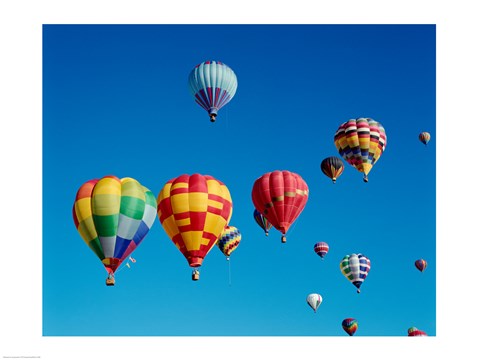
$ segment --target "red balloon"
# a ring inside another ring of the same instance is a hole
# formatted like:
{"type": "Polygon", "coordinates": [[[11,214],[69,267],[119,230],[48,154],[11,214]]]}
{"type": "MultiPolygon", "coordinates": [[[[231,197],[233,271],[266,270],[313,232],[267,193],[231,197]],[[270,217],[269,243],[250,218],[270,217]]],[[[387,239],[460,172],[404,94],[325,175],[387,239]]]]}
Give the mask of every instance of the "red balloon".
{"type": "Polygon", "coordinates": [[[306,183],[299,175],[289,171],[279,171],[277,170],[263,175],[256,180],[253,186],[252,193],[252,200],[255,207],[260,213],[264,215],[267,219],[276,229],[282,233],[282,242],[286,241],[286,234],[290,227],[297,218],[304,208],[308,199],[308,195],[309,191],[306,183]]]}

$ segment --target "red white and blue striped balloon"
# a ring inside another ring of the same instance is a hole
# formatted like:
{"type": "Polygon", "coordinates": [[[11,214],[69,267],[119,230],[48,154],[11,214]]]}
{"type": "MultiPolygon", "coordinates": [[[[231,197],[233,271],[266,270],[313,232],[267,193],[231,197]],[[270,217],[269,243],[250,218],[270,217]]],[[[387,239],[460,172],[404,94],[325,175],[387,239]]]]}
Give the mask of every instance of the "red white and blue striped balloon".
{"type": "Polygon", "coordinates": [[[329,251],[329,247],[327,243],[325,242],[319,242],[314,245],[314,249],[315,253],[321,257],[322,259],[323,260],[325,256],[328,252],[329,251]]]}
{"type": "Polygon", "coordinates": [[[236,92],[238,84],[236,76],[232,69],[225,64],[219,61],[206,61],[197,65],[191,72],[189,76],[189,88],[196,102],[210,114],[210,121],[215,122],[218,111],[232,99],[236,92]]]}

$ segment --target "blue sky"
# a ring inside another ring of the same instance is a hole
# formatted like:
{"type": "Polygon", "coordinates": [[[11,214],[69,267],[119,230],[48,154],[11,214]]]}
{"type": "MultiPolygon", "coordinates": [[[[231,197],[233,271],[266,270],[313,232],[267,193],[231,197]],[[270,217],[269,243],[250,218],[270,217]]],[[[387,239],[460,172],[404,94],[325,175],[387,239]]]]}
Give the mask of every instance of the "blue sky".
{"type": "MultiPolygon", "coordinates": [[[[8,191],[6,212],[15,242],[7,242],[7,255],[1,263],[4,293],[2,312],[4,337],[2,355],[40,355],[44,358],[62,358],[74,345],[78,356],[94,353],[106,345],[119,358],[130,357],[145,349],[162,354],[172,352],[187,341],[198,349],[198,358],[223,355],[221,343],[237,350],[232,356],[249,354],[257,349],[283,354],[311,354],[321,344],[323,352],[353,349],[367,351],[371,357],[394,345],[399,356],[420,351],[442,354],[457,336],[464,346],[455,346],[456,352],[467,351],[474,332],[466,310],[474,305],[469,263],[460,262],[466,249],[474,251],[475,243],[470,241],[476,219],[464,202],[475,198],[473,168],[461,153],[474,154],[474,142],[449,136],[449,119],[461,119],[474,134],[474,124],[470,124],[475,92],[465,91],[478,75],[473,65],[479,57],[466,44],[475,27],[467,10],[461,17],[446,6],[429,6],[416,3],[412,13],[405,4],[394,15],[375,12],[362,17],[367,9],[354,4],[330,18],[327,13],[300,12],[314,23],[357,22],[438,23],[438,84],[430,64],[436,61],[431,44],[435,31],[418,36],[418,27],[389,27],[389,31],[348,32],[351,27],[330,27],[329,37],[295,36],[279,27],[262,26],[266,32],[232,31],[209,38],[189,37],[185,27],[176,25],[174,37],[158,37],[160,27],[127,28],[138,33],[129,33],[119,27],[106,26],[101,37],[87,31],[74,33],[68,26],[47,41],[42,23],[110,23],[105,14],[116,23],[137,22],[137,11],[111,13],[102,3],[93,14],[86,6],[67,13],[63,7],[47,12],[47,4],[32,9],[27,17],[7,16],[2,24],[15,36],[4,40],[9,54],[1,59],[5,101],[2,110],[10,120],[3,127],[16,135],[1,143],[3,153],[16,155],[4,158],[4,166],[18,176],[2,178],[2,186],[26,189],[34,216],[13,216],[24,211],[16,191],[8,191]],[[242,243],[231,259],[232,286],[228,286],[228,264],[216,248],[207,256],[199,283],[191,282],[187,263],[170,241],[158,221],[134,255],[138,263],[118,274],[115,288],[104,287],[105,273],[100,263],[76,233],[70,212],[76,189],[88,179],[105,175],[132,176],[156,193],[167,180],[184,172],[210,173],[228,184],[234,201],[233,224],[243,231],[242,243]],[[285,245],[274,230],[266,239],[250,217],[253,210],[249,194],[255,177],[275,169],[288,169],[300,173],[310,186],[310,199],[285,245]],[[385,153],[370,174],[370,183],[364,184],[359,173],[348,165],[335,186],[318,169],[323,157],[337,154],[332,141],[334,129],[342,122],[354,116],[370,116],[384,125],[389,141],[385,153]],[[185,82],[189,72],[197,62],[217,58],[232,66],[239,79],[239,89],[233,101],[221,110],[216,124],[211,124],[203,110],[192,101],[185,82]],[[359,250],[372,259],[372,269],[359,296],[337,267],[342,255],[359,250]],[[371,199],[383,194],[381,210],[370,200],[364,207],[374,210],[378,232],[359,235],[358,227],[348,226],[348,210],[353,214],[352,196],[371,199]],[[95,139],[122,133],[122,125],[134,119],[137,126],[128,133],[142,141],[141,151],[113,149],[120,159],[109,156],[87,163],[98,152],[106,154],[109,148],[95,139]],[[193,130],[183,135],[182,143],[193,144],[203,135],[215,140],[215,159],[210,146],[175,148],[188,155],[173,158],[168,144],[178,143],[177,124],[193,130]],[[421,342],[404,342],[407,328],[413,325],[437,336],[421,342]],[[339,323],[347,315],[359,319],[359,330],[352,339],[343,332],[339,323]],[[319,292],[325,300],[315,315],[304,300],[309,292],[319,292]],[[328,241],[332,249],[323,262],[313,253],[313,244],[320,240],[328,241]],[[201,303],[203,313],[187,320],[178,317],[190,309],[193,295],[201,303]],[[426,149],[415,137],[429,123],[432,140],[426,149]],[[430,264],[422,275],[412,266],[419,252],[430,264]],[[183,338],[193,326],[192,335],[225,333],[229,337],[183,338]],[[114,337],[119,334],[143,335],[147,332],[176,337],[114,337]],[[461,183],[448,169],[452,163],[462,170],[461,183]],[[289,141],[281,143],[277,134],[287,132],[289,141]],[[90,338],[64,335],[95,335],[90,338]],[[356,86],[343,86],[346,79],[356,86]],[[449,16],[437,16],[447,9],[449,16]],[[401,125],[407,119],[415,125],[401,125]]],[[[150,23],[188,22],[188,18],[168,17],[168,11],[150,16],[150,23]]],[[[299,20],[299,12],[290,11],[272,23],[299,20]]],[[[258,10],[268,24],[273,18],[261,5],[258,10]]],[[[206,21],[217,21],[213,11],[201,17],[206,21]]]]}
{"type": "Polygon", "coordinates": [[[435,221],[435,26],[317,26],[311,25],[110,26],[45,25],[43,31],[43,198],[43,246],[43,336],[113,335],[346,336],[340,322],[348,316],[359,319],[358,336],[406,336],[408,327],[415,326],[432,335],[436,334],[435,301],[436,264],[435,221]],[[191,281],[188,264],[169,239],[158,220],[133,256],[138,262],[118,273],[115,288],[106,288],[103,265],[85,245],[73,225],[71,210],[77,189],[87,180],[112,174],[121,177],[133,177],[157,194],[166,181],[185,173],[209,174],[224,182],[231,192],[234,210],[230,223],[242,232],[241,244],[231,257],[231,285],[226,260],[217,248],[212,250],[205,259],[199,283],[191,281]],[[275,230],[267,239],[253,219],[251,189],[256,178],[272,170],[289,170],[300,174],[310,187],[310,198],[284,244],[275,230]],[[382,123],[388,136],[386,151],[371,172],[369,184],[362,182],[362,175],[349,165],[334,186],[319,168],[322,158],[338,155],[332,137],[340,123],[356,117],[370,117],[382,123]],[[216,123],[211,124],[205,111],[193,102],[187,86],[188,73],[196,64],[209,59],[224,61],[236,72],[239,85],[234,99],[220,111],[216,123]],[[371,259],[372,267],[359,295],[339,270],[339,261],[349,253],[363,253],[371,259]],[[305,297],[315,291],[325,299],[315,315],[306,303],[305,297]],[[314,243],[325,240],[332,248],[323,262],[313,251],[314,243]],[[427,148],[417,140],[420,131],[430,131],[432,139],[427,148]],[[417,258],[427,259],[428,269],[422,274],[412,265],[417,258]],[[197,39],[216,38],[214,47],[197,39]]]}

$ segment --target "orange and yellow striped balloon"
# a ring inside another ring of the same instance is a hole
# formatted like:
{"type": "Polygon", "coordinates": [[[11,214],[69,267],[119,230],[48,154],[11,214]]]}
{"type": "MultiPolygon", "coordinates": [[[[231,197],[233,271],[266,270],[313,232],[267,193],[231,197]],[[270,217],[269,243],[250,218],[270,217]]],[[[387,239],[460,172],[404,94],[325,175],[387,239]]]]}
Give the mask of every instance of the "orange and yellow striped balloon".
{"type": "Polygon", "coordinates": [[[211,176],[198,174],[188,175],[184,174],[167,182],[159,193],[157,199],[157,211],[159,220],[167,234],[186,259],[191,267],[199,267],[208,253],[216,243],[230,219],[233,211],[232,200],[228,188],[220,181],[211,176]]]}

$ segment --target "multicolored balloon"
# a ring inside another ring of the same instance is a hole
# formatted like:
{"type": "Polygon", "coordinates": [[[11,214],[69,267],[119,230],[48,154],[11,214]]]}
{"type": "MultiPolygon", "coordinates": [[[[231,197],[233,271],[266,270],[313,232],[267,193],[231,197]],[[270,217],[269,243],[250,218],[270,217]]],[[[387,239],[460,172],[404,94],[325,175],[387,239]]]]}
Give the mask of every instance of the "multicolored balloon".
{"type": "Polygon", "coordinates": [[[356,319],[352,318],[347,318],[342,321],[342,327],[346,333],[350,336],[353,336],[358,329],[358,323],[356,319]]]}
{"type": "Polygon", "coordinates": [[[264,231],[266,236],[268,236],[269,232],[270,228],[271,230],[272,224],[256,209],[254,209],[254,211],[253,215],[256,222],[264,231]]]}
{"type": "Polygon", "coordinates": [[[419,134],[419,139],[423,144],[427,145],[427,144],[430,140],[431,136],[430,133],[426,132],[423,132],[419,134]]]}
{"type": "Polygon", "coordinates": [[[426,269],[427,265],[427,262],[423,259],[419,259],[415,261],[415,267],[421,272],[422,272],[426,269]]]}
{"type": "Polygon", "coordinates": [[[328,252],[329,251],[329,247],[327,243],[325,242],[319,242],[314,245],[314,249],[315,253],[321,257],[322,259],[323,260],[325,256],[328,252]]]}
{"type": "MultiPolygon", "coordinates": [[[[195,174],[191,175],[184,174],[167,182],[159,193],[157,199],[158,217],[166,233],[184,256],[188,262],[189,266],[195,268],[192,275],[199,275],[197,267],[201,266],[205,257],[215,244],[232,216],[233,206],[229,190],[222,182],[208,175],[195,174]]],[[[193,281],[199,279],[192,276],[193,281]]]]}
{"type": "Polygon", "coordinates": [[[114,273],[122,263],[141,243],[154,223],[156,212],[156,204],[155,197],[151,191],[142,185],[137,180],[128,177],[120,179],[115,176],[105,176],[105,177],[88,181],[79,188],[73,207],[73,219],[80,236],[101,261],[108,273],[107,286],[115,285],[114,273]]]}
{"type": "Polygon", "coordinates": [[[415,327],[410,327],[408,330],[408,336],[418,336],[422,337],[428,336],[424,331],[420,330],[415,327]]]}
{"type": "Polygon", "coordinates": [[[237,88],[237,78],[232,69],[222,62],[216,61],[206,61],[197,65],[191,72],[189,76],[189,88],[196,102],[209,113],[211,122],[215,121],[219,109],[226,105],[235,95],[237,88]]]}
{"type": "Polygon", "coordinates": [[[344,170],[344,166],[342,161],[340,158],[336,157],[330,157],[326,158],[322,161],[320,166],[322,171],[327,177],[331,178],[333,183],[336,183],[337,178],[342,174],[344,170]]]}
{"type": "Polygon", "coordinates": [[[308,199],[308,195],[309,191],[306,183],[299,175],[289,171],[277,171],[267,173],[258,178],[254,183],[252,191],[252,200],[255,207],[276,229],[282,233],[282,242],[286,242],[286,234],[291,226],[303,210],[308,199]]]}
{"type": "Polygon", "coordinates": [[[342,123],[335,133],[334,140],[335,145],[339,153],[346,161],[360,172],[364,174],[364,181],[368,183],[368,174],[384,152],[387,142],[387,137],[383,126],[378,122],[370,118],[358,118],[342,123]]]}
{"type": "Polygon", "coordinates": [[[314,293],[312,293],[307,296],[306,300],[309,306],[316,312],[316,311],[321,304],[323,300],[321,295],[314,293]]]}
{"type": "Polygon", "coordinates": [[[219,238],[217,242],[218,247],[226,257],[228,261],[231,254],[238,246],[241,240],[241,234],[239,230],[235,227],[231,226],[226,226],[219,238]]]}
{"type": "Polygon", "coordinates": [[[357,289],[357,293],[360,293],[360,288],[367,276],[370,270],[370,261],[367,257],[362,254],[357,254],[353,253],[344,257],[340,263],[340,268],[342,273],[357,289]]]}

